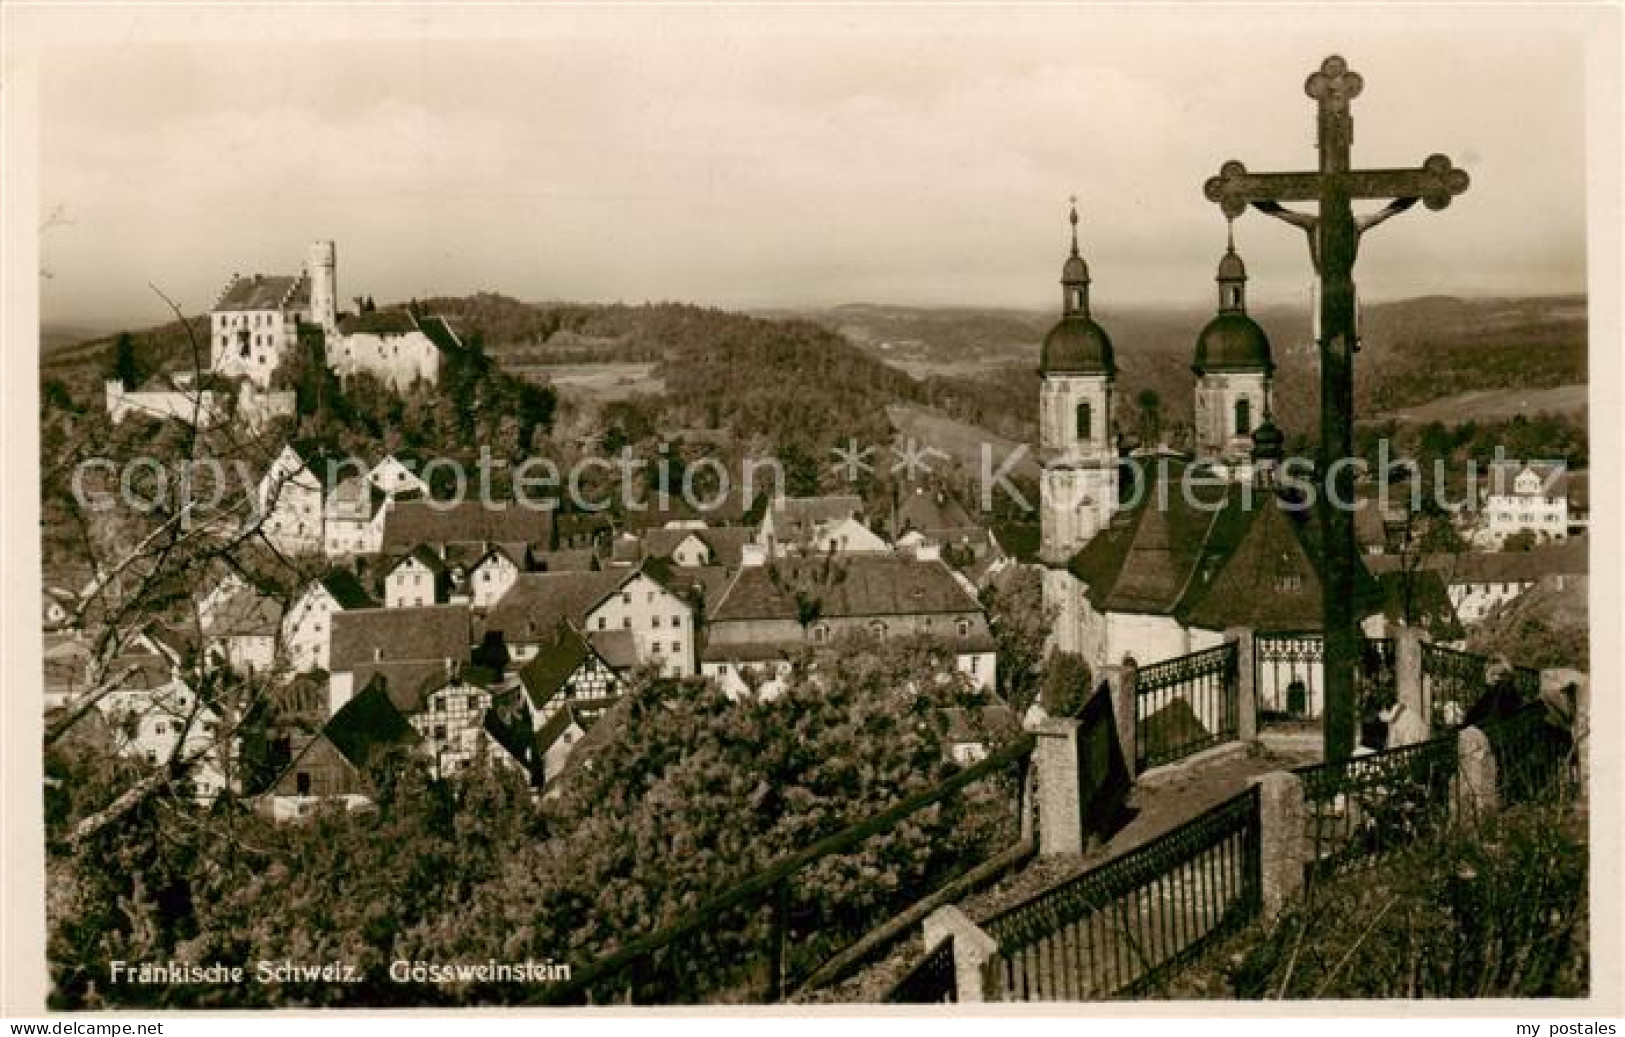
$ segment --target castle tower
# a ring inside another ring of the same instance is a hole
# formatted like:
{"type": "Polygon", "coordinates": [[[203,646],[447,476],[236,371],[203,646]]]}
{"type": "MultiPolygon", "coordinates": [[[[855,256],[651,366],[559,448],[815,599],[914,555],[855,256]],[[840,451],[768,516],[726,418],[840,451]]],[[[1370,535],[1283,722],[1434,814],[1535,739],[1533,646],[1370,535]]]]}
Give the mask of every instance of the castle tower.
{"type": "Polygon", "coordinates": [[[1117,452],[1113,434],[1115,362],[1111,340],[1090,315],[1089,272],[1076,243],[1078,216],[1074,205],[1069,216],[1072,227],[1071,251],[1062,270],[1063,310],[1061,319],[1044,340],[1040,365],[1041,384],[1039,457],[1043,465],[1041,481],[1041,555],[1046,564],[1059,567],[1106,525],[1118,502],[1117,452]]]}
{"type": "Polygon", "coordinates": [[[1251,461],[1254,428],[1271,409],[1273,363],[1267,337],[1259,325],[1247,314],[1245,292],[1247,277],[1243,262],[1235,250],[1232,235],[1217,270],[1218,312],[1197,337],[1192,369],[1197,376],[1194,415],[1197,460],[1232,466],[1239,474],[1251,461]]]}
{"type": "Polygon", "coordinates": [[[329,337],[337,333],[336,247],[333,241],[314,241],[309,247],[307,255],[307,273],[310,283],[311,322],[320,325],[329,337]]]}

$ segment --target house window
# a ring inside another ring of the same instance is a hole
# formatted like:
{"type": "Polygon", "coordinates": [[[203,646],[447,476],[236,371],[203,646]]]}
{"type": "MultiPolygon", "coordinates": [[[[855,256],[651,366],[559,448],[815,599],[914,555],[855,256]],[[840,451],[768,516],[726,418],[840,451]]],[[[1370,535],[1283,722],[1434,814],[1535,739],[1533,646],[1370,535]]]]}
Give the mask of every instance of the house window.
{"type": "Polygon", "coordinates": [[[651,627],[657,629],[661,626],[661,618],[657,615],[651,618],[651,627]]]}
{"type": "Polygon", "coordinates": [[[1235,406],[1235,435],[1247,435],[1251,429],[1250,400],[1244,398],[1236,401],[1235,406]]]}
{"type": "Polygon", "coordinates": [[[621,596],[622,604],[629,605],[631,601],[631,596],[630,592],[623,592],[621,596]]]}
{"type": "Polygon", "coordinates": [[[1090,402],[1081,402],[1077,405],[1075,414],[1076,434],[1077,440],[1088,440],[1092,438],[1092,414],[1090,402]]]}
{"type": "Polygon", "coordinates": [[[628,617],[623,617],[623,629],[630,629],[632,625],[631,617],[627,616],[628,617]]]}
{"type": "Polygon", "coordinates": [[[968,620],[960,619],[957,624],[958,633],[960,637],[967,637],[970,631],[970,624],[968,620]]]}
{"type": "Polygon", "coordinates": [[[304,771],[300,771],[296,773],[296,778],[295,782],[297,795],[302,796],[307,796],[311,794],[312,784],[310,774],[304,771]]]}
{"type": "Polygon", "coordinates": [[[675,654],[680,654],[682,650],[681,642],[675,641],[671,643],[671,651],[675,654]]]}
{"type": "Polygon", "coordinates": [[[870,624],[870,630],[873,635],[879,638],[884,638],[886,634],[886,624],[880,621],[876,621],[870,624]]]}
{"type": "Polygon", "coordinates": [[[652,652],[657,654],[662,651],[662,644],[658,641],[654,641],[652,644],[652,652]]]}
{"type": "Polygon", "coordinates": [[[603,616],[599,616],[597,622],[597,626],[600,631],[607,629],[607,618],[603,616]]]}
{"type": "Polygon", "coordinates": [[[443,725],[435,725],[433,729],[433,736],[436,741],[443,741],[446,737],[446,727],[443,725]]]}
{"type": "Polygon", "coordinates": [[[680,628],[682,624],[682,617],[679,615],[671,617],[671,626],[674,628],[680,628]]]}
{"type": "Polygon", "coordinates": [[[827,625],[823,624],[819,624],[813,628],[813,634],[815,641],[822,642],[827,641],[829,634],[829,629],[827,625]]]}

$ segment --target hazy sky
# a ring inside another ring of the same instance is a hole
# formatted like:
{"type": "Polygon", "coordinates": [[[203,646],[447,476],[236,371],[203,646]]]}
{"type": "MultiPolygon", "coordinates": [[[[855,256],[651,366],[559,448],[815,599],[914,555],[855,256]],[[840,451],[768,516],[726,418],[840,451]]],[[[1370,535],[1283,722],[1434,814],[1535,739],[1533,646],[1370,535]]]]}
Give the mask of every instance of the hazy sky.
{"type": "MultiPolygon", "coordinates": [[[[1114,11],[1041,8],[488,10],[478,17],[373,8],[344,16],[290,6],[247,15],[169,10],[111,25],[50,51],[40,62],[40,209],[65,213],[41,238],[43,319],[162,318],[150,280],[194,311],[206,310],[231,272],[295,272],[312,238],[338,241],[340,298],[367,292],[381,301],[489,289],[528,299],[688,300],[734,307],[859,302],[1055,306],[1068,194],[1078,194],[1097,306],[1209,300],[1225,227],[1200,186],[1229,157],[1258,170],[1313,168],[1314,121],[1302,82],[1328,52],[1342,52],[1367,83],[1355,105],[1357,165],[1410,166],[1439,150],[1472,172],[1472,189],[1442,214],[1417,209],[1371,233],[1356,273],[1365,297],[1540,293],[1584,290],[1585,48],[1551,18],[1509,20],[1485,8],[1439,13],[1394,8],[1296,14],[1280,9],[1114,11]]],[[[1304,301],[1310,276],[1302,233],[1252,212],[1236,228],[1258,303],[1304,301]]]]}

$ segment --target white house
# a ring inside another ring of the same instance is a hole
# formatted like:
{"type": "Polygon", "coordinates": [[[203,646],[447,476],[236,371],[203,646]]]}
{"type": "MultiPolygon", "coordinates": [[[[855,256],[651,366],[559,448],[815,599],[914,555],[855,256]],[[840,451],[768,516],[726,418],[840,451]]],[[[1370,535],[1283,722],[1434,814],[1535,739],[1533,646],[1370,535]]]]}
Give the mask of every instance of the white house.
{"type": "Polygon", "coordinates": [[[342,377],[364,372],[377,378],[392,389],[403,390],[419,380],[433,385],[438,379],[444,344],[461,345],[448,324],[439,318],[419,319],[406,311],[392,310],[365,313],[345,317],[339,321],[338,334],[327,341],[327,362],[334,373],[342,377]]]}
{"type": "Polygon", "coordinates": [[[862,522],[862,501],[854,495],[803,498],[781,497],[775,499],[764,515],[756,541],[775,556],[782,557],[793,553],[807,555],[870,553],[883,553],[891,550],[886,541],[862,522]]]}
{"type": "Polygon", "coordinates": [[[602,636],[618,634],[629,636],[637,663],[655,663],[666,676],[688,676],[694,673],[696,631],[692,605],[640,570],[632,568],[614,568],[602,571],[522,573],[486,616],[483,630],[499,632],[514,659],[525,662],[535,657],[543,646],[552,642],[561,622],[571,623],[594,642],[602,636]]]}
{"type": "MultiPolygon", "coordinates": [[[[495,712],[493,691],[453,677],[427,696],[422,711],[409,715],[408,720],[421,739],[418,750],[429,759],[432,773],[442,779],[482,764],[529,773],[529,724],[508,725],[495,712]]],[[[518,706],[522,720],[526,715],[523,706],[518,706]]]]}
{"type": "Polygon", "coordinates": [[[496,545],[488,551],[468,570],[467,585],[471,606],[477,610],[487,610],[494,606],[513,586],[522,570],[520,560],[513,559],[506,549],[496,545]]]}
{"type": "Polygon", "coordinates": [[[1509,462],[1491,465],[1489,484],[1484,501],[1485,530],[1488,538],[1497,546],[1512,534],[1527,531],[1544,540],[1562,540],[1569,532],[1568,471],[1561,463],[1537,462],[1509,462]]]}
{"type": "Polygon", "coordinates": [[[389,454],[378,461],[366,474],[368,481],[389,497],[428,495],[429,487],[407,464],[393,454],[389,454]]]}
{"type": "Polygon", "coordinates": [[[165,766],[176,760],[189,762],[186,779],[195,799],[201,803],[212,802],[227,786],[234,749],[229,733],[222,730],[220,715],[199,700],[185,682],[154,667],[143,667],[126,685],[102,697],[96,705],[113,737],[115,750],[122,755],[142,760],[152,766],[165,766]]]}
{"type": "Polygon", "coordinates": [[[239,582],[227,594],[199,605],[199,621],[206,659],[215,665],[222,665],[240,674],[267,674],[275,669],[278,636],[281,630],[282,606],[277,600],[255,588],[239,582]]]}
{"type": "Polygon", "coordinates": [[[428,547],[419,547],[397,561],[386,573],[384,603],[386,608],[420,607],[447,602],[448,574],[444,562],[428,547]]]}
{"type": "Polygon", "coordinates": [[[344,571],[335,571],[311,583],[295,601],[284,616],[282,630],[283,641],[291,669],[300,673],[330,669],[330,651],[333,617],[343,610],[373,607],[373,603],[355,577],[344,571]]]}
{"type": "Polygon", "coordinates": [[[320,447],[305,443],[290,443],[283,447],[258,484],[256,520],[260,523],[260,531],[270,543],[280,551],[295,555],[320,553],[325,546],[324,529],[327,479],[335,465],[320,447]]]}

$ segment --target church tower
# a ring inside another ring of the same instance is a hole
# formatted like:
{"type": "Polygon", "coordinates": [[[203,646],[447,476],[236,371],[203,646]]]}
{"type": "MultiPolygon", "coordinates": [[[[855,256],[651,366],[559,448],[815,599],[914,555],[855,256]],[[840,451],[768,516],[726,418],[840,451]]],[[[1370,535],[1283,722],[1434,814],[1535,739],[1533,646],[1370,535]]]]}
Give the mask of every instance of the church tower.
{"type": "Polygon", "coordinates": [[[1077,238],[1078,215],[1074,204],[1069,217],[1072,227],[1071,251],[1062,268],[1063,316],[1043,341],[1040,365],[1041,382],[1039,456],[1042,463],[1041,492],[1042,559],[1049,566],[1061,566],[1104,527],[1118,504],[1117,452],[1113,434],[1115,362],[1110,337],[1090,316],[1088,266],[1079,253],[1077,238]]]}
{"type": "Polygon", "coordinates": [[[1194,416],[1197,460],[1226,466],[1243,476],[1251,458],[1253,431],[1271,409],[1273,363],[1268,340],[1260,326],[1246,313],[1246,270],[1235,249],[1232,235],[1217,270],[1218,314],[1200,331],[1191,368],[1197,377],[1194,416]]]}

